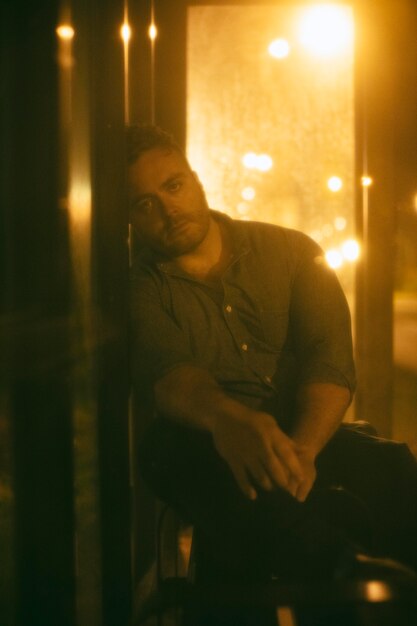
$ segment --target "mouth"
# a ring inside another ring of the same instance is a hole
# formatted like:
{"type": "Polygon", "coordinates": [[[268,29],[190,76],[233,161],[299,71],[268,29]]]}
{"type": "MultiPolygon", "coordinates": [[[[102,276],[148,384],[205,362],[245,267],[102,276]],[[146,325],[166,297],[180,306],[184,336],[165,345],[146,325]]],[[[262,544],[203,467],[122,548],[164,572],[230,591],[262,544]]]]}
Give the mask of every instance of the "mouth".
{"type": "Polygon", "coordinates": [[[180,233],[188,228],[190,224],[190,222],[186,220],[182,220],[169,225],[168,229],[168,233],[171,237],[171,235],[175,235],[180,233]]]}

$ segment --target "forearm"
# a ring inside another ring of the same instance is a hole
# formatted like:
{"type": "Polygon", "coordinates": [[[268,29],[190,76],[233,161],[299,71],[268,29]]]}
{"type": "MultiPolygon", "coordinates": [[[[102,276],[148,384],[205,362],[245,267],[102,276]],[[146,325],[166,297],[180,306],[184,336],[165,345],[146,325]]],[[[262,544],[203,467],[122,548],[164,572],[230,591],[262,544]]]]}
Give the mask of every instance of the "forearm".
{"type": "Polygon", "coordinates": [[[340,424],[351,401],[351,394],[348,388],[328,383],[310,383],[300,387],[297,399],[297,411],[295,423],[291,436],[295,443],[306,448],[314,458],[323,448],[335,432],[340,424]]]}
{"type": "Polygon", "coordinates": [[[245,406],[226,395],[211,375],[203,369],[187,365],[180,365],[158,381],[154,389],[156,406],[159,412],[169,418],[188,426],[208,431],[213,433],[218,419],[228,415],[237,417],[250,411],[245,406]]]}
{"type": "Polygon", "coordinates": [[[256,498],[258,488],[269,490],[278,487],[285,489],[295,496],[299,485],[304,479],[304,474],[296,452],[294,442],[280,429],[272,415],[251,409],[227,396],[208,372],[191,366],[178,366],[155,384],[155,397],[157,409],[166,417],[189,427],[205,430],[211,433],[216,450],[228,464],[242,492],[250,498],[256,498]]]}

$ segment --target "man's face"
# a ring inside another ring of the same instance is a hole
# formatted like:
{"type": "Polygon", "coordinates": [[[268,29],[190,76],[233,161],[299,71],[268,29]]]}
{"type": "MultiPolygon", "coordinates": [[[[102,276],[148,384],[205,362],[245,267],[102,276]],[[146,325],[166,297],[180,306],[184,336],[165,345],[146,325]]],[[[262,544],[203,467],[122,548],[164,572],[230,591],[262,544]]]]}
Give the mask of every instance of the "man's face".
{"type": "Polygon", "coordinates": [[[210,218],[209,208],[201,185],[182,154],[174,150],[156,148],[143,153],[129,169],[129,186],[130,220],[141,242],[158,253],[168,257],[177,257],[193,251],[200,245],[208,233],[210,218]]]}

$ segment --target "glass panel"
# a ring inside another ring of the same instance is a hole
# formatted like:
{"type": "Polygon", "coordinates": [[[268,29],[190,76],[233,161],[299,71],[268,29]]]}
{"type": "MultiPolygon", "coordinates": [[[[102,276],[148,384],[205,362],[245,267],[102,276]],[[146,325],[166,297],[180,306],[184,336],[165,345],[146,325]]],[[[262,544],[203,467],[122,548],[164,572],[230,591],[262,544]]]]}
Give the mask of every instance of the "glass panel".
{"type": "Polygon", "coordinates": [[[352,8],[344,5],[329,6],[201,6],[189,8],[188,18],[187,117],[188,154],[205,187],[210,205],[236,218],[266,221],[301,230],[313,237],[325,249],[329,261],[338,271],[345,289],[351,293],[353,285],[353,261],[356,257],[354,210],[353,20],[352,8]]]}

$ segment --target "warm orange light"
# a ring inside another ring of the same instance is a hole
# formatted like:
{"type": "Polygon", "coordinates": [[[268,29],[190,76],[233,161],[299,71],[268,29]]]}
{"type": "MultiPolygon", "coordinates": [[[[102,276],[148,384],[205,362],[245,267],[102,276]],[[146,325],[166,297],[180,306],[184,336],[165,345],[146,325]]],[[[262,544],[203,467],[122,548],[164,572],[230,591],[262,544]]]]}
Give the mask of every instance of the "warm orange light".
{"type": "Polygon", "coordinates": [[[325,258],[328,265],[333,269],[341,268],[345,261],[351,263],[357,261],[360,255],[360,247],[358,242],[354,239],[348,239],[342,243],[342,245],[338,248],[333,248],[325,252],[325,258]]]}
{"type": "Polygon", "coordinates": [[[69,201],[68,203],[71,219],[74,224],[87,223],[91,216],[91,187],[89,183],[78,180],[74,180],[71,185],[69,195],[69,201]]]}
{"type": "Polygon", "coordinates": [[[128,23],[124,23],[121,28],[120,30],[121,36],[124,42],[127,43],[128,43],[131,37],[131,29],[128,23]]]}
{"type": "Polygon", "coordinates": [[[288,41],[281,38],[279,38],[274,40],[270,43],[268,48],[269,54],[275,58],[280,59],[286,58],[289,54],[290,48],[288,41]]]}
{"type": "Polygon", "coordinates": [[[299,27],[299,39],[302,45],[313,55],[325,57],[340,53],[352,47],[354,32],[352,15],[349,8],[332,4],[322,4],[317,6],[309,7],[303,14],[299,27]]]}
{"type": "Polygon", "coordinates": [[[359,244],[356,240],[352,239],[348,239],[343,243],[341,247],[342,253],[344,257],[347,261],[352,262],[356,261],[359,257],[360,253],[360,248],[359,244]]]}
{"type": "Polygon", "coordinates": [[[149,27],[148,32],[149,37],[153,42],[156,38],[158,33],[157,30],[156,26],[153,22],[149,27]]]}
{"type": "Polygon", "coordinates": [[[341,231],[345,229],[347,225],[347,220],[343,216],[339,216],[335,218],[334,223],[336,230],[341,231]]]}
{"type": "Polygon", "coordinates": [[[390,586],[386,583],[378,580],[371,580],[366,583],[366,599],[371,602],[386,602],[392,599],[392,590],[390,586]]]}
{"type": "Polygon", "coordinates": [[[248,152],[243,156],[242,161],[244,165],[247,169],[255,169],[257,166],[257,155],[253,152],[248,152]]]}
{"type": "Polygon", "coordinates": [[[249,213],[251,209],[250,205],[245,202],[240,202],[237,206],[237,211],[241,216],[245,216],[249,213]]]}
{"type": "Polygon", "coordinates": [[[241,195],[244,200],[250,201],[254,199],[256,194],[256,192],[254,188],[249,186],[242,189],[241,195]]]}
{"type": "Polygon", "coordinates": [[[335,249],[330,249],[332,250],[328,250],[325,254],[326,261],[329,266],[333,269],[337,269],[341,267],[343,263],[343,258],[342,254],[339,250],[335,249]]]}
{"type": "Polygon", "coordinates": [[[273,160],[269,155],[265,154],[257,154],[253,152],[248,152],[243,156],[242,161],[244,165],[247,169],[256,169],[259,171],[265,172],[271,169],[273,165],[273,160]]]}
{"type": "Polygon", "coordinates": [[[72,26],[68,24],[62,24],[57,27],[56,32],[57,34],[60,39],[69,41],[70,40],[74,38],[75,32],[72,26]]]}
{"type": "Polygon", "coordinates": [[[343,182],[341,178],[337,176],[333,176],[328,179],[327,184],[329,190],[333,192],[337,192],[341,190],[343,185],[343,182]]]}
{"type": "Polygon", "coordinates": [[[324,237],[330,237],[332,236],[334,232],[334,228],[332,224],[325,224],[322,228],[322,233],[324,237]]]}
{"type": "Polygon", "coordinates": [[[317,230],[313,230],[310,234],[310,237],[318,243],[322,242],[323,236],[320,230],[316,229],[317,230]]]}
{"type": "Polygon", "coordinates": [[[273,160],[272,159],[269,155],[265,154],[262,154],[258,156],[257,169],[260,171],[264,172],[268,171],[272,168],[273,164],[273,160]]]}
{"type": "Polygon", "coordinates": [[[372,185],[373,181],[373,180],[370,176],[364,175],[361,179],[361,183],[363,187],[368,187],[372,185]]]}

